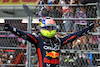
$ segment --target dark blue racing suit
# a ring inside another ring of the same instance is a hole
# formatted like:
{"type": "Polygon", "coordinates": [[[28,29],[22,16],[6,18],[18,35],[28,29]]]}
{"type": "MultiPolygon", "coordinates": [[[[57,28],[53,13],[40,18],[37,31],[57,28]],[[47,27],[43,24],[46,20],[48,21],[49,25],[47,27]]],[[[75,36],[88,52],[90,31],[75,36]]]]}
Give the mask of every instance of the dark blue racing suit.
{"type": "Polygon", "coordinates": [[[71,42],[77,38],[83,36],[85,32],[85,35],[89,29],[90,31],[93,27],[93,25],[89,26],[88,27],[74,33],[69,35],[62,38],[56,36],[52,38],[47,38],[43,36],[39,35],[35,35],[37,36],[31,34],[15,28],[14,27],[10,27],[7,23],[5,26],[5,30],[8,31],[8,30],[12,32],[14,34],[20,37],[22,37],[22,38],[27,40],[33,44],[34,44],[37,50],[38,57],[39,61],[39,67],[59,67],[59,60],[60,48],[67,43],[71,42]],[[6,28],[7,27],[9,28],[6,28]]]}

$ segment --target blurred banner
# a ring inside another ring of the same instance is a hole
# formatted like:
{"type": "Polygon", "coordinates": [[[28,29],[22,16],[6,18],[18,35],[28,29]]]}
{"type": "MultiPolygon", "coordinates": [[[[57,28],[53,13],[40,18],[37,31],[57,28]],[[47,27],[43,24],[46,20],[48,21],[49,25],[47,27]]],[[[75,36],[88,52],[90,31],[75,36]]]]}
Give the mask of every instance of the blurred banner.
{"type": "Polygon", "coordinates": [[[0,0],[0,5],[13,5],[26,4],[35,4],[37,0],[0,0]]]}

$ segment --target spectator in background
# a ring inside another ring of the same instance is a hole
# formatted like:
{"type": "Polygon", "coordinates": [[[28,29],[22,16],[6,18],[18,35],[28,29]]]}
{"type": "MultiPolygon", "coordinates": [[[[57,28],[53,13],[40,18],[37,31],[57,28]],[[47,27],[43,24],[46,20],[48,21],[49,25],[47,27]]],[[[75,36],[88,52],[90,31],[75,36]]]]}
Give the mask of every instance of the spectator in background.
{"type": "MultiPolygon", "coordinates": [[[[50,12],[49,15],[49,17],[56,18],[62,18],[62,7],[60,6],[56,6],[56,9],[53,8],[50,12]]],[[[60,20],[55,20],[55,21],[57,25],[61,25],[62,23],[62,21],[60,20]]]]}
{"type": "Polygon", "coordinates": [[[12,54],[8,54],[8,58],[9,58],[7,63],[10,64],[13,62],[13,55],[12,54]]]}
{"type": "MultiPolygon", "coordinates": [[[[65,25],[66,35],[71,34],[69,33],[74,32],[74,21],[72,20],[65,20],[65,25]]],[[[74,18],[74,10],[71,6],[65,15],[65,18],[74,18]]],[[[75,44],[73,40],[73,46],[75,44]]],[[[68,45],[72,44],[70,43],[66,44],[68,45]]]]}
{"type": "Polygon", "coordinates": [[[20,48],[27,48],[26,41],[24,40],[23,39],[20,45],[20,48]]]}
{"type": "MultiPolygon", "coordinates": [[[[35,53],[34,57],[33,57],[31,62],[33,63],[31,64],[37,65],[39,61],[38,59],[38,55],[36,54],[35,53]]],[[[36,67],[38,66],[33,66],[36,67]]]]}
{"type": "MultiPolygon", "coordinates": [[[[63,5],[62,8],[62,17],[66,18],[73,17],[71,16],[73,15],[69,16],[69,9],[68,11],[69,8],[70,7],[65,5],[68,4],[68,1],[64,0],[62,0],[58,3],[61,5],[63,5]],[[67,15],[67,17],[64,16],[67,15]]],[[[66,27],[68,26],[65,26],[66,30],[67,28],[66,27]]],[[[67,24],[66,23],[66,25],[67,25],[67,24]]]]}
{"type": "Polygon", "coordinates": [[[0,65],[1,63],[2,54],[4,53],[3,49],[0,49],[0,65]]]}
{"type": "Polygon", "coordinates": [[[76,60],[76,67],[90,67],[88,61],[89,60],[82,57],[80,59],[79,56],[76,60]]]}
{"type": "Polygon", "coordinates": [[[74,49],[81,50],[82,49],[81,46],[81,41],[82,40],[78,39],[75,41],[75,45],[71,47],[74,49]]]}
{"type": "MultiPolygon", "coordinates": [[[[89,18],[96,18],[97,16],[97,6],[95,5],[89,5],[84,7],[86,11],[86,17],[89,18]]],[[[100,3],[100,0],[84,0],[80,3],[82,4],[95,3],[97,2],[100,3]]],[[[91,35],[89,35],[89,44],[87,45],[92,46],[93,42],[93,36],[91,35]]],[[[98,20],[93,20],[95,21],[88,21],[88,24],[93,23],[94,23],[98,20]]],[[[95,30],[90,31],[93,32],[95,30]]]]}
{"type": "MultiPolygon", "coordinates": [[[[74,21],[72,20],[66,20],[65,24],[66,34],[68,34],[68,32],[73,32],[74,31],[74,27],[73,24],[74,26],[74,21]]],[[[74,18],[74,10],[71,6],[68,11],[65,15],[65,18],[74,18]]]]}
{"type": "MultiPolygon", "coordinates": [[[[41,12],[43,8],[43,6],[39,6],[38,17],[43,17],[43,14],[42,16],[41,12]]],[[[36,3],[36,5],[39,5],[37,4],[41,5],[39,4],[44,4],[42,0],[38,0],[36,3]]],[[[37,7],[37,6],[36,6],[36,7],[37,7]]]]}
{"type": "MultiPolygon", "coordinates": [[[[96,35],[94,36],[93,37],[93,43],[96,47],[97,44],[100,44],[100,35],[96,35]]],[[[97,20],[95,24],[94,31],[96,33],[100,33],[100,27],[99,23],[100,25],[100,20],[97,20]]],[[[99,48],[99,46],[94,48],[97,48],[95,49],[99,48]]]]}
{"type": "Polygon", "coordinates": [[[53,4],[60,4],[58,3],[62,0],[52,0],[53,4]]]}
{"type": "Polygon", "coordinates": [[[76,67],[75,64],[75,53],[71,53],[68,51],[67,51],[65,56],[61,56],[61,58],[60,62],[61,60],[60,65],[63,66],[72,67],[76,67]]]}
{"type": "Polygon", "coordinates": [[[2,53],[4,53],[2,48],[1,50],[0,48],[0,59],[2,55],[2,53]]]}
{"type": "MultiPolygon", "coordinates": [[[[43,8],[43,10],[42,10],[42,14],[44,17],[47,17],[47,16],[54,17],[54,18],[59,16],[57,16],[58,14],[56,13],[57,15],[56,16],[54,15],[52,16],[52,12],[53,14],[55,13],[54,11],[55,11],[55,9],[57,9],[58,11],[60,11],[61,7],[58,7],[56,8],[56,6],[46,6],[43,8]],[[54,10],[54,11],[53,10],[54,10]],[[53,11],[53,12],[52,11],[53,11]],[[54,12],[54,13],[53,12],[54,12]]],[[[59,0],[43,0],[44,4],[58,4],[59,3],[59,0]]],[[[60,14],[60,13],[59,13],[60,14]]]]}
{"type": "MultiPolygon", "coordinates": [[[[53,6],[44,6],[44,7],[41,12],[41,13],[43,16],[44,17],[49,16],[49,11],[53,9],[53,6]]],[[[44,5],[55,4],[53,2],[55,1],[49,0],[42,0],[44,4],[44,5]]]]}
{"type": "Polygon", "coordinates": [[[20,45],[20,48],[22,48],[22,53],[24,54],[24,58],[23,62],[25,65],[26,61],[27,58],[26,57],[26,52],[27,48],[26,41],[24,40],[23,39],[20,45]]]}
{"type": "MultiPolygon", "coordinates": [[[[0,64],[7,64],[8,60],[8,57],[6,53],[2,53],[1,60],[0,64]]],[[[8,67],[5,65],[1,65],[1,67],[8,67]]]]}
{"type": "MultiPolygon", "coordinates": [[[[69,33],[75,32],[74,27],[74,21],[72,20],[68,20],[66,19],[65,22],[64,26],[66,31],[66,35],[71,34],[69,33]]],[[[65,6],[67,7],[67,11],[63,13],[63,15],[65,18],[70,18],[74,18],[75,14],[74,16],[75,10],[72,6],[65,6]]],[[[61,1],[61,4],[65,3],[66,4],[72,4],[76,1],[73,0],[71,1],[61,1]]],[[[75,41],[73,41],[72,45],[71,44],[71,43],[66,44],[69,46],[70,44],[72,46],[73,45],[74,47],[75,45],[75,41]]]]}
{"type": "MultiPolygon", "coordinates": [[[[76,7],[75,12],[75,18],[86,18],[86,13],[85,9],[81,6],[78,7],[74,6],[76,7]]],[[[77,31],[81,29],[82,29],[87,26],[87,21],[85,20],[75,20],[74,29],[77,31]]],[[[83,36],[78,39],[82,42],[79,44],[78,44],[81,50],[82,49],[88,49],[86,48],[87,42],[87,40],[86,35],[83,36]],[[83,44],[83,45],[82,46],[82,44],[83,44]]],[[[81,0],[77,0],[79,1],[75,4],[81,4],[81,0]]]]}
{"type": "Polygon", "coordinates": [[[69,8],[70,7],[65,5],[70,3],[69,2],[68,0],[62,0],[58,3],[64,6],[62,6],[63,17],[66,12],[67,14],[67,12],[69,8]]]}
{"type": "MultiPolygon", "coordinates": [[[[51,10],[52,6],[39,6],[38,18],[39,17],[43,17],[48,16],[48,13],[50,12],[47,12],[51,10]],[[46,12],[46,13],[45,14],[45,12],[46,12]]],[[[36,5],[38,5],[38,4],[42,5],[45,4],[43,5],[51,4],[55,1],[49,0],[38,0],[36,3],[36,5]]],[[[37,7],[37,6],[36,6],[36,7],[37,7]]]]}
{"type": "MultiPolygon", "coordinates": [[[[24,52],[25,54],[24,50],[20,49],[16,49],[14,53],[14,54],[13,58],[14,56],[12,64],[25,64],[24,61],[25,59],[24,52]]],[[[19,67],[17,66],[11,66],[14,67],[19,67]]],[[[26,66],[22,66],[20,67],[24,67],[26,66]]]]}

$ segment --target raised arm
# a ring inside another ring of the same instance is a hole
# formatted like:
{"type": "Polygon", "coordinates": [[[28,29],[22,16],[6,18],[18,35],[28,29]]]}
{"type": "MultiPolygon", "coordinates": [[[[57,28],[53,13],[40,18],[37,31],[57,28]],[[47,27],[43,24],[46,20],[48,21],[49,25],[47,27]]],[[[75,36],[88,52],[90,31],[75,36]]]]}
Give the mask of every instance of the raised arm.
{"type": "Polygon", "coordinates": [[[26,40],[27,40],[33,44],[37,44],[37,38],[33,35],[29,33],[23,31],[19,29],[12,27],[8,24],[5,24],[4,27],[5,31],[10,31],[14,34],[26,40]]]}
{"type": "Polygon", "coordinates": [[[80,37],[86,34],[87,34],[88,31],[93,29],[94,28],[94,24],[93,23],[91,24],[87,27],[81,30],[69,35],[64,37],[65,38],[61,38],[62,45],[61,46],[65,45],[67,43],[71,42],[80,37]]]}

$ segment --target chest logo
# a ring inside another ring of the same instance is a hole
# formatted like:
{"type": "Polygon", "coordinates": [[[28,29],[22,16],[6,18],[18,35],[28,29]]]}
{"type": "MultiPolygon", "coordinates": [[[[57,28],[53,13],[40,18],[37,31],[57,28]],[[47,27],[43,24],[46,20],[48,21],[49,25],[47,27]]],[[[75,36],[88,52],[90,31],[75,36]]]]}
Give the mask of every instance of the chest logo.
{"type": "Polygon", "coordinates": [[[60,47],[57,45],[53,47],[49,46],[44,46],[42,47],[46,50],[56,50],[54,51],[60,50],[60,47]]]}
{"type": "Polygon", "coordinates": [[[59,57],[59,53],[58,53],[54,51],[48,53],[46,50],[46,58],[48,56],[54,58],[59,57]]]}

